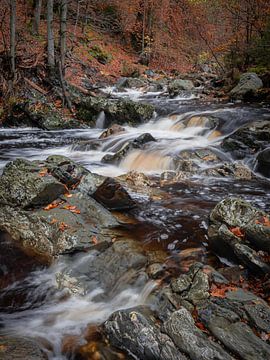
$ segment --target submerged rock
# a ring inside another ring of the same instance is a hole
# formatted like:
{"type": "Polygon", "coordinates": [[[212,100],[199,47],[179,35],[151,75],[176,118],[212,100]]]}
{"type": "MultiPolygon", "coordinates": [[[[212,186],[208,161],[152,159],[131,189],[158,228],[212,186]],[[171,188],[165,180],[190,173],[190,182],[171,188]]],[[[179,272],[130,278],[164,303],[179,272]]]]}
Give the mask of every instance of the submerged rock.
{"type": "Polygon", "coordinates": [[[249,100],[254,95],[256,91],[263,87],[263,83],[256,73],[245,73],[241,75],[238,85],[231,90],[230,95],[233,99],[249,100]]]}
{"type": "Polygon", "coordinates": [[[156,140],[151,134],[148,133],[142,134],[133,140],[130,140],[125,143],[116,153],[112,155],[108,154],[106,155],[102,158],[102,162],[109,163],[118,164],[126,157],[128,153],[135,149],[141,149],[145,146],[144,145],[148,143],[156,140]]]}
{"type": "Polygon", "coordinates": [[[102,111],[104,111],[105,117],[104,127],[109,127],[113,124],[117,124],[122,125],[126,124],[135,125],[139,124],[145,121],[150,120],[154,113],[154,107],[149,104],[145,104],[123,99],[116,100],[112,100],[104,97],[88,97],[82,102],[78,105],[78,112],[77,114],[78,118],[82,120],[91,126],[95,126],[97,118],[102,111]]]}
{"type": "Polygon", "coordinates": [[[216,205],[210,215],[210,225],[208,231],[208,235],[210,243],[216,251],[220,250],[224,254],[227,250],[233,254],[241,262],[246,265],[251,269],[257,271],[262,271],[268,273],[270,270],[270,266],[264,259],[257,250],[266,251],[269,255],[270,249],[270,227],[268,226],[269,216],[262,211],[252,206],[248,203],[241,199],[227,198],[216,205]]]}

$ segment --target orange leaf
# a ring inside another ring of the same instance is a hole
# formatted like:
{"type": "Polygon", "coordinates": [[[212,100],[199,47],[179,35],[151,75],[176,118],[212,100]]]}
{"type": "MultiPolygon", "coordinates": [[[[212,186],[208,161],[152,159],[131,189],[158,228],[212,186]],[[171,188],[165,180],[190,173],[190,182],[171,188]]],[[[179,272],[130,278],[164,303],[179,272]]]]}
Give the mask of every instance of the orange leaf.
{"type": "Polygon", "coordinates": [[[240,227],[236,227],[228,229],[236,236],[239,237],[244,237],[245,235],[243,231],[242,231],[240,227]]]}
{"type": "Polygon", "coordinates": [[[91,240],[93,244],[96,244],[94,245],[98,244],[98,240],[96,236],[92,236],[91,240]]]}
{"type": "Polygon", "coordinates": [[[203,323],[199,322],[196,322],[195,325],[201,330],[205,332],[207,332],[207,330],[203,323]]]}
{"type": "Polygon", "coordinates": [[[58,222],[58,220],[54,218],[53,218],[50,223],[50,224],[54,224],[58,222]]]}
{"type": "Polygon", "coordinates": [[[237,290],[237,288],[233,286],[230,285],[218,288],[219,287],[215,286],[216,285],[212,286],[211,293],[210,291],[211,296],[216,297],[224,298],[226,294],[227,291],[233,291],[237,290]]]}
{"type": "Polygon", "coordinates": [[[59,206],[60,203],[55,201],[45,207],[43,209],[47,211],[48,211],[55,208],[59,206]]]}
{"type": "Polygon", "coordinates": [[[76,214],[80,214],[82,212],[78,209],[73,209],[69,211],[71,211],[71,212],[76,214]]]}
{"type": "Polygon", "coordinates": [[[63,222],[61,222],[59,226],[59,230],[62,231],[63,231],[70,226],[68,226],[68,225],[63,222]]]}
{"type": "Polygon", "coordinates": [[[66,196],[64,197],[70,198],[74,195],[71,195],[73,194],[68,193],[64,194],[66,196]]]}

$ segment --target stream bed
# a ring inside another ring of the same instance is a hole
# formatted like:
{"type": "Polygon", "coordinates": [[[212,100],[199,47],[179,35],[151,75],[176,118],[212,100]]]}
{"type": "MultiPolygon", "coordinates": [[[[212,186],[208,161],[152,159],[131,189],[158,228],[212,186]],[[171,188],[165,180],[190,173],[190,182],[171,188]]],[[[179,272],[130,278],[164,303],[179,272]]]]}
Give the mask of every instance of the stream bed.
{"type": "MultiPolygon", "coordinates": [[[[225,256],[217,256],[209,247],[207,233],[209,213],[219,201],[229,196],[240,197],[265,211],[270,211],[270,200],[269,181],[259,174],[250,179],[210,176],[207,170],[213,165],[203,158],[217,154],[215,166],[234,162],[232,154],[223,151],[220,145],[223,139],[247,123],[258,120],[270,120],[270,109],[246,105],[204,103],[192,96],[172,99],[166,98],[157,93],[145,93],[130,90],[124,93],[116,93],[112,95],[150,103],[156,106],[156,116],[148,122],[137,127],[125,126],[125,131],[100,141],[102,119],[97,122],[97,127],[93,129],[77,129],[57,131],[45,131],[33,128],[24,128],[0,129],[0,165],[1,171],[8,162],[20,158],[31,160],[44,160],[51,155],[63,155],[82,165],[92,172],[105,176],[120,177],[131,171],[142,173],[151,181],[154,192],[136,191],[136,187],[128,190],[131,197],[140,205],[127,215],[128,220],[121,233],[122,238],[136,242],[145,253],[159,259],[158,263],[166,268],[165,277],[172,277],[186,272],[195,261],[214,266],[233,266],[233,261],[225,256]],[[194,149],[211,150],[200,160],[196,158],[196,165],[200,170],[188,178],[183,177],[175,181],[169,181],[177,169],[180,154],[187,151],[187,160],[194,149]],[[125,143],[149,132],[155,139],[145,147],[132,150],[117,165],[101,162],[103,156],[115,154],[125,143]],[[213,127],[209,127],[203,119],[211,116],[220,121],[213,127]],[[79,145],[88,141],[99,143],[93,150],[79,145]]],[[[96,251],[80,252],[68,257],[64,254],[52,265],[48,267],[36,264],[18,250],[11,247],[8,239],[2,234],[1,238],[0,267],[0,304],[1,312],[0,319],[1,333],[5,335],[25,336],[36,339],[42,346],[50,359],[58,360],[70,358],[63,351],[63,342],[81,341],[88,327],[102,324],[115,310],[131,308],[138,305],[151,304],[151,294],[159,285],[159,281],[150,277],[146,279],[138,267],[125,272],[105,263],[99,265],[98,274],[87,286],[87,291],[81,291],[79,287],[70,294],[64,286],[59,290],[59,274],[82,274],[82,268],[99,256],[96,251]],[[113,276],[108,280],[110,270],[121,272],[118,278],[113,276]]],[[[253,158],[247,156],[241,161],[253,174],[256,165],[253,158]]],[[[107,358],[115,359],[113,350],[107,358]]],[[[104,262],[110,262],[105,256],[104,262]]]]}

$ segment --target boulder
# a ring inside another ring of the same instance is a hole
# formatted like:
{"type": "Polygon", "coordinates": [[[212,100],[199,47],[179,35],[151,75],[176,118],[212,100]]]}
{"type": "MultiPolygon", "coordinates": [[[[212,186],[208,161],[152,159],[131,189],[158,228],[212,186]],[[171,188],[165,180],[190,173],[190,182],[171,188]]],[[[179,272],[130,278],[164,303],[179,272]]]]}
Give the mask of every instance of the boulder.
{"type": "Polygon", "coordinates": [[[152,312],[146,307],[138,307],[130,309],[118,311],[112,314],[108,320],[104,323],[104,329],[108,337],[111,344],[125,351],[137,359],[154,360],[173,360],[171,359],[184,360],[188,359],[175,346],[172,340],[165,334],[161,333],[158,327],[155,323],[155,319],[152,312]]]}
{"type": "Polygon", "coordinates": [[[263,83],[256,73],[245,73],[241,75],[239,82],[236,87],[233,88],[230,93],[231,98],[235,99],[248,100],[254,95],[256,91],[263,87],[263,83]]]}
{"type": "Polygon", "coordinates": [[[267,148],[258,154],[257,159],[256,171],[258,172],[264,176],[270,178],[270,147],[267,148]]]}
{"type": "Polygon", "coordinates": [[[48,358],[44,351],[42,351],[40,346],[35,340],[28,338],[24,337],[6,336],[0,336],[0,358],[3,360],[19,360],[23,359],[32,360],[47,360],[48,358]]]}
{"type": "Polygon", "coordinates": [[[245,165],[243,163],[239,162],[234,162],[232,163],[224,163],[221,165],[201,170],[200,174],[213,177],[231,177],[235,179],[247,180],[251,180],[255,177],[251,170],[245,165]]]}
{"type": "Polygon", "coordinates": [[[154,113],[154,109],[153,105],[140,103],[125,99],[114,100],[103,97],[89,97],[85,99],[85,100],[78,104],[78,111],[77,115],[79,119],[94,127],[97,119],[102,110],[104,111],[105,117],[104,127],[109,127],[113,124],[125,125],[123,124],[137,125],[145,121],[150,120],[154,113]]]}
{"type": "Polygon", "coordinates": [[[115,86],[117,90],[122,90],[128,88],[138,88],[138,89],[146,86],[148,83],[146,79],[137,78],[129,77],[124,77],[119,79],[115,86]]]}
{"type": "Polygon", "coordinates": [[[162,329],[173,341],[181,351],[188,355],[190,359],[197,360],[233,360],[233,358],[217,343],[207,337],[200,329],[195,326],[194,320],[189,312],[182,306],[180,309],[172,313],[168,320],[163,324],[162,329]]]}
{"type": "Polygon", "coordinates": [[[129,153],[133,150],[137,149],[141,149],[145,146],[144,145],[148,143],[156,140],[152,135],[148,133],[144,133],[133,140],[130,140],[125,143],[116,153],[112,155],[110,154],[105,155],[102,159],[102,162],[107,163],[119,164],[127,155],[129,153]]]}
{"type": "MultiPolygon", "coordinates": [[[[218,305],[214,302],[210,302],[199,309],[199,316],[203,323],[220,342],[235,355],[242,359],[257,360],[263,360],[270,357],[270,346],[268,345],[256,335],[248,324],[242,322],[238,314],[228,307],[218,305]]],[[[245,308],[250,309],[257,307],[253,305],[245,305],[245,308]]],[[[266,307],[268,312],[270,308],[266,307]]]]}
{"type": "Polygon", "coordinates": [[[104,139],[109,137],[115,135],[125,132],[125,128],[119,125],[115,124],[114,123],[111,127],[103,131],[101,135],[100,134],[99,139],[104,139]]]}
{"type": "Polygon", "coordinates": [[[123,186],[113,178],[106,178],[104,181],[97,189],[92,195],[93,198],[107,208],[111,210],[119,210],[117,211],[129,210],[135,207],[136,205],[135,201],[134,201],[123,186]]]}
{"type": "Polygon", "coordinates": [[[231,152],[234,158],[238,159],[242,159],[248,156],[253,156],[258,152],[263,150],[269,146],[270,138],[270,121],[266,120],[256,121],[243,126],[227,137],[222,141],[221,147],[226,151],[231,152]]]}
{"type": "Polygon", "coordinates": [[[123,282],[128,281],[129,287],[130,285],[143,287],[148,279],[146,272],[147,259],[142,250],[135,241],[126,239],[116,241],[109,247],[101,252],[92,253],[91,257],[82,258],[78,253],[78,259],[74,262],[75,258],[71,259],[71,264],[66,266],[66,268],[59,273],[57,277],[57,282],[60,288],[67,288],[72,293],[86,294],[98,288],[102,288],[103,294],[97,293],[98,299],[102,301],[108,300],[108,296],[117,296],[119,289],[118,285],[123,286],[123,282]]]}
{"type": "Polygon", "coordinates": [[[187,80],[178,79],[171,81],[168,86],[168,91],[171,97],[172,96],[177,96],[182,91],[190,91],[194,89],[194,85],[192,81],[191,80],[187,80]]]}
{"type": "Polygon", "coordinates": [[[18,159],[7,164],[0,179],[0,204],[4,205],[17,206],[24,208],[34,207],[46,205],[50,203],[61,195],[66,192],[65,186],[49,173],[47,172],[47,168],[37,165],[39,164],[22,159],[18,159]]]}
{"type": "Polygon", "coordinates": [[[36,127],[40,128],[44,130],[56,130],[76,128],[86,128],[87,126],[81,122],[75,119],[71,118],[66,118],[55,109],[53,109],[48,106],[44,104],[40,107],[26,103],[16,103],[12,108],[8,116],[4,122],[4,126],[11,127],[23,127],[27,126],[36,127]]]}
{"type": "Polygon", "coordinates": [[[260,250],[269,254],[270,252],[270,238],[269,215],[262,211],[252,206],[243,200],[232,198],[227,198],[217,204],[210,214],[210,225],[208,231],[208,235],[210,243],[217,252],[222,252],[223,256],[228,250],[228,255],[233,255],[242,263],[247,266],[252,270],[266,272],[267,274],[270,270],[270,266],[261,254],[260,250]]]}

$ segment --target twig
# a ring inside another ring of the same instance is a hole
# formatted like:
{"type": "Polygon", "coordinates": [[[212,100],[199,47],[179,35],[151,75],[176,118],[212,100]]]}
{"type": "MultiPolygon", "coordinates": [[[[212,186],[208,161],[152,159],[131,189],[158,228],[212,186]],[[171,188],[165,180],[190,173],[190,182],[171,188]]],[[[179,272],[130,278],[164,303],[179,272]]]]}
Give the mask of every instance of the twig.
{"type": "Polygon", "coordinates": [[[41,94],[46,95],[48,92],[43,89],[39,86],[27,78],[24,77],[25,82],[27,83],[33,88],[41,93],[41,94]]]}

